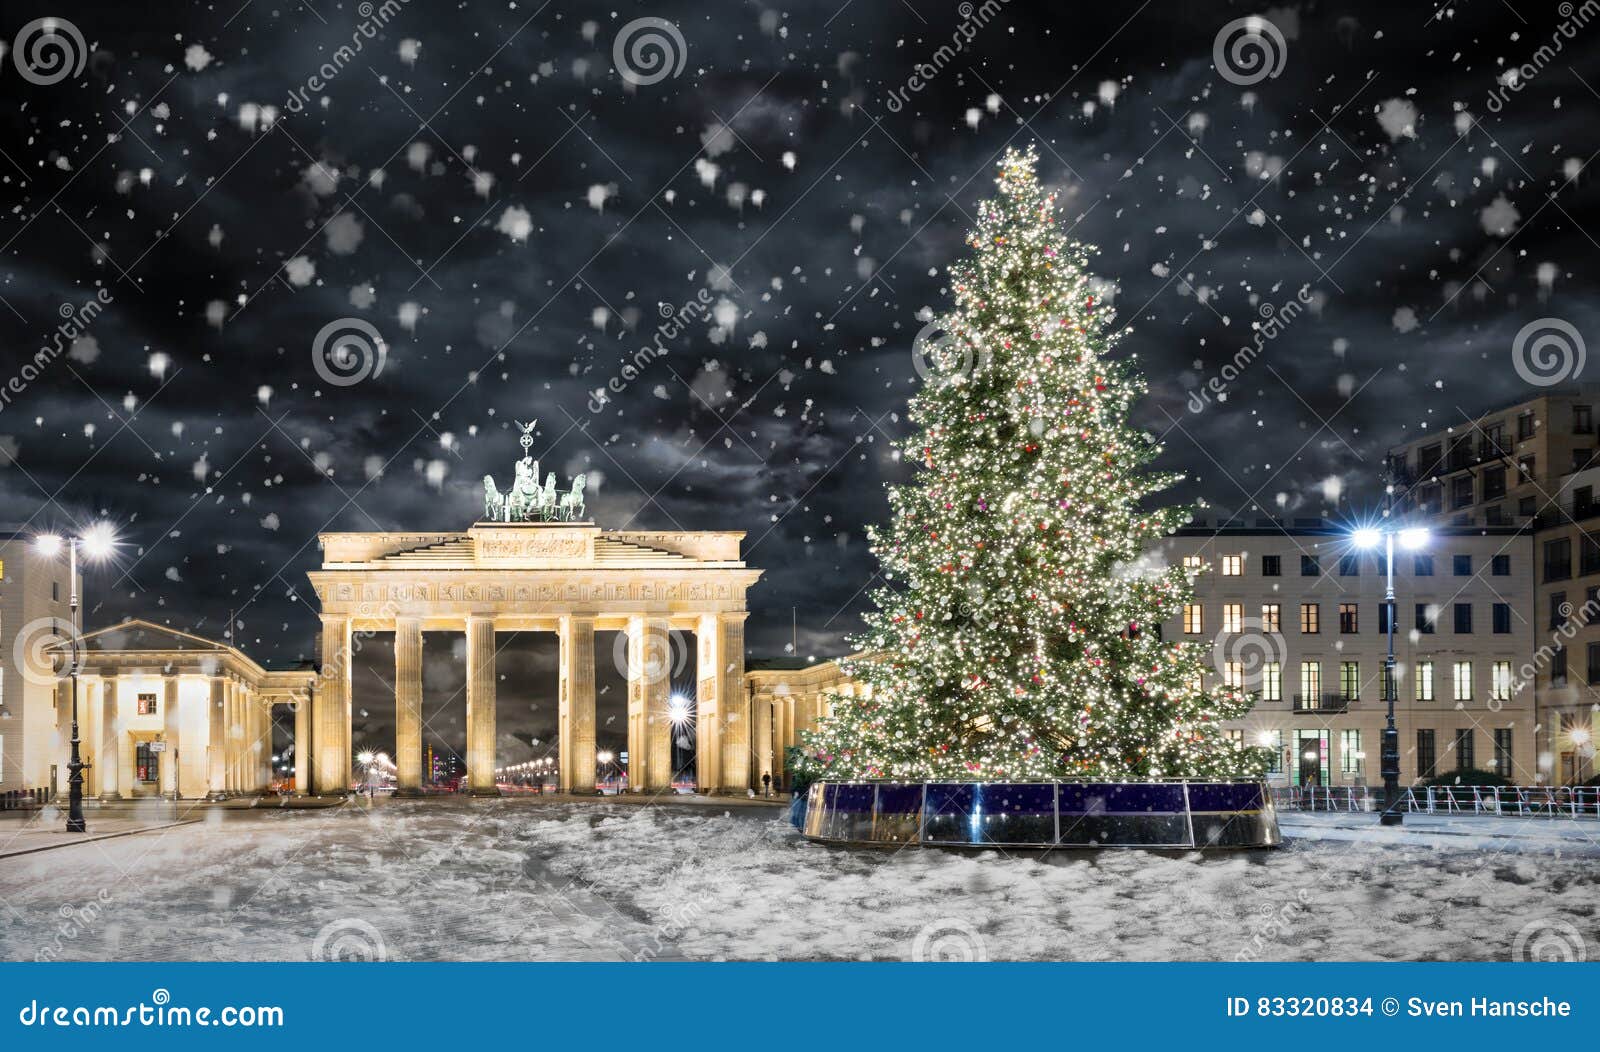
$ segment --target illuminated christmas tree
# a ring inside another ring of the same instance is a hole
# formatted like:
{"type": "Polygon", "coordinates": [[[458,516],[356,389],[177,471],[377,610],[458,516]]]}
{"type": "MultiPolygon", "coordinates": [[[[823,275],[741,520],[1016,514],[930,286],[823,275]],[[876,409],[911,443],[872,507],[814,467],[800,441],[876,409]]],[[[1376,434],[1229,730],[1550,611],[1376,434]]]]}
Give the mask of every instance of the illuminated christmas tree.
{"type": "Polygon", "coordinates": [[[834,698],[832,716],[806,738],[809,773],[828,778],[1135,779],[1237,775],[1261,770],[1263,757],[1226,739],[1218,722],[1244,715],[1250,699],[1239,691],[1205,692],[1210,645],[1162,640],[1157,629],[1193,594],[1188,570],[1151,564],[1146,552],[1190,517],[1188,508],[1149,508],[1147,499],[1179,478],[1145,470],[1160,448],[1128,423],[1130,407],[1145,387],[1127,363],[1110,355],[1120,337],[1086,267],[1091,250],[1064,235],[1052,193],[1039,183],[1031,151],[1009,151],[999,168],[997,197],[982,204],[967,258],[949,268],[955,306],[918,338],[930,375],[909,409],[917,430],[899,449],[918,468],[912,482],[890,487],[891,524],[870,534],[889,585],[877,591],[859,656],[848,668],[871,695],[834,698]]]}

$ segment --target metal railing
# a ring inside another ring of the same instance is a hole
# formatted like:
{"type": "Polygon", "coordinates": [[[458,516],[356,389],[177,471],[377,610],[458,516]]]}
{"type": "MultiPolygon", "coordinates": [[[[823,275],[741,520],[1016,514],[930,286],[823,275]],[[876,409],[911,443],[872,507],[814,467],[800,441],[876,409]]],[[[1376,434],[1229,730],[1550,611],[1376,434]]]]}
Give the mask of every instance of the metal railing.
{"type": "MultiPolygon", "coordinates": [[[[1410,787],[1402,791],[1398,809],[1407,813],[1435,815],[1473,815],[1477,816],[1571,818],[1600,816],[1600,787],[1501,786],[1462,786],[1410,787]]],[[[1281,810],[1352,812],[1382,811],[1382,787],[1354,786],[1286,786],[1272,789],[1274,804],[1281,810]]]]}

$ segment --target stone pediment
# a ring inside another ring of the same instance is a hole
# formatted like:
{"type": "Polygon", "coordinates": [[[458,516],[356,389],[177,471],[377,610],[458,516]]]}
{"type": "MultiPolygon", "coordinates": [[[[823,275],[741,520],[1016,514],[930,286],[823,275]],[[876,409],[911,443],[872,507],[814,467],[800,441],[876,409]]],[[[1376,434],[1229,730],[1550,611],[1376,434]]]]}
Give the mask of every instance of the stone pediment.
{"type": "Polygon", "coordinates": [[[135,619],[87,633],[80,637],[80,645],[87,652],[160,652],[181,651],[228,653],[231,649],[224,644],[175,629],[139,619],[135,619]]]}
{"type": "Polygon", "coordinates": [[[738,549],[743,531],[669,533],[654,532],[604,531],[590,523],[478,523],[464,533],[442,534],[389,533],[325,534],[318,537],[324,552],[323,570],[365,570],[369,571],[551,569],[639,569],[744,568],[738,549]]]}

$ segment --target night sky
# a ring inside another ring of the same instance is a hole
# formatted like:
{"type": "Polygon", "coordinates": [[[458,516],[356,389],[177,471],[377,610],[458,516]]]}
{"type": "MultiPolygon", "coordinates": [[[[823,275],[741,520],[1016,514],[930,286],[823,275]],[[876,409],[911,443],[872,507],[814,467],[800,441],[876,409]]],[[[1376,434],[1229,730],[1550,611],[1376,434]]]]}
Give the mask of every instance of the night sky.
{"type": "MultiPolygon", "coordinates": [[[[787,657],[794,617],[801,658],[840,653],[876,580],[863,526],[885,514],[884,483],[907,475],[893,447],[919,379],[912,337],[946,301],[943,280],[1006,146],[1035,144],[1076,236],[1099,247],[1098,270],[1152,388],[1140,421],[1165,439],[1164,464],[1189,474],[1178,496],[1227,512],[1342,515],[1374,504],[1382,449],[1575,375],[1576,361],[1532,362],[1524,327],[1553,319],[1595,334],[1596,191],[1585,168],[1600,149],[1600,7],[1476,0],[1450,5],[1319,3],[1269,9],[1223,4],[934,4],[871,0],[809,4],[349,3],[227,0],[213,4],[5,5],[0,316],[8,351],[0,413],[0,516],[33,531],[110,517],[125,541],[117,566],[90,574],[88,627],[135,615],[219,637],[234,609],[241,647],[275,668],[310,657],[316,610],[306,580],[323,530],[464,530],[480,513],[483,474],[509,484],[518,420],[539,419],[534,455],[563,477],[587,472],[591,515],[605,528],[744,529],[746,559],[767,573],[750,597],[749,657],[787,657]],[[623,390],[594,398],[670,316],[702,293],[708,306],[623,390]],[[1274,312],[1288,319],[1218,398],[1202,391],[1274,312]],[[382,357],[318,353],[318,335],[368,327],[382,339],[382,357]],[[1269,64],[1253,71],[1212,47],[1229,22],[1264,15],[1241,54],[1269,64]],[[20,366],[43,347],[49,362],[25,379],[20,366]]],[[[554,637],[502,638],[501,730],[548,745],[554,721],[554,637]]],[[[426,684],[430,741],[460,746],[463,676],[449,636],[428,636],[426,684]]],[[[356,742],[390,740],[392,653],[379,637],[358,665],[356,742]]],[[[603,635],[601,747],[617,746],[622,698],[603,635]]]]}

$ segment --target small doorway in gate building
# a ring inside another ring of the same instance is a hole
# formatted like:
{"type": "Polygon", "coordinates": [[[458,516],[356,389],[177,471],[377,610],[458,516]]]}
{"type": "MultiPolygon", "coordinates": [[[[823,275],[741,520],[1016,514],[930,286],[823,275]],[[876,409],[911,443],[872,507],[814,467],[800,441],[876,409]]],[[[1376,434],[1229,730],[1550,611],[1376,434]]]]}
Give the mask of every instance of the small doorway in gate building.
{"type": "Polygon", "coordinates": [[[133,775],[135,793],[141,795],[159,792],[160,778],[160,764],[161,752],[154,748],[156,742],[136,742],[133,775]]]}

